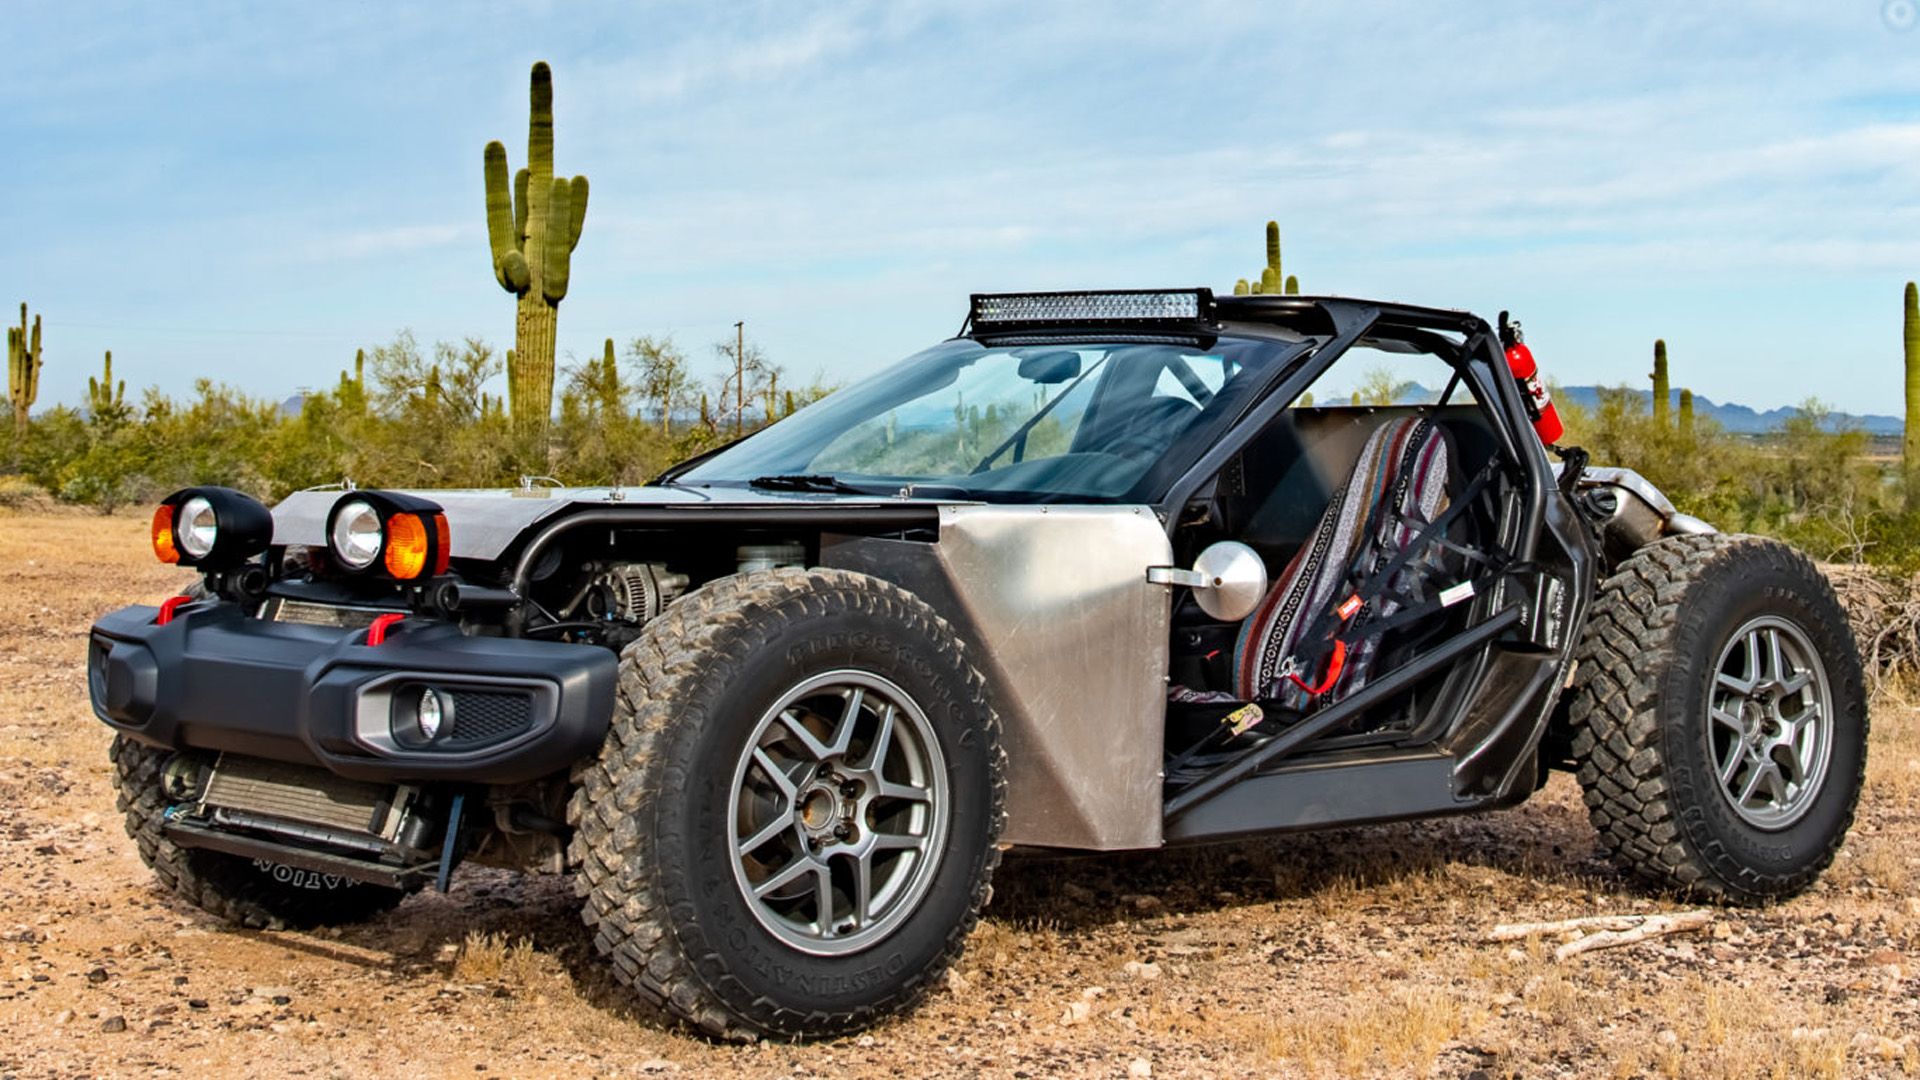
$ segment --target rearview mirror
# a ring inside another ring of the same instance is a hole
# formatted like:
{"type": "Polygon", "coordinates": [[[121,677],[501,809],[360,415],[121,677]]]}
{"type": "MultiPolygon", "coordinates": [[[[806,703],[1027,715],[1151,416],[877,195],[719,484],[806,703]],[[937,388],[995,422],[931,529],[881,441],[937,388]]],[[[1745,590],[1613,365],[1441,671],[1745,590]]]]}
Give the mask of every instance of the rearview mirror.
{"type": "Polygon", "coordinates": [[[1078,376],[1081,369],[1081,358],[1078,352],[1061,350],[1045,352],[1021,357],[1017,371],[1021,378],[1043,385],[1052,385],[1066,382],[1078,376]]]}

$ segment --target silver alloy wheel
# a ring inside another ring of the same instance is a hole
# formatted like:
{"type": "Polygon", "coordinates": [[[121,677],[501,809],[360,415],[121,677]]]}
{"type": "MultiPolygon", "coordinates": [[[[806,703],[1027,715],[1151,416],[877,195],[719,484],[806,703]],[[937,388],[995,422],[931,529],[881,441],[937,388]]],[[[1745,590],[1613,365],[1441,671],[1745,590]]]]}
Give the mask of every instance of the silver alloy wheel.
{"type": "Polygon", "coordinates": [[[1809,810],[1826,778],[1833,742],[1833,708],[1825,667],[1807,635],[1793,622],[1772,614],[1752,619],[1735,631],[1720,654],[1708,692],[1708,744],[1721,792],[1738,815],[1752,826],[1769,831],[1789,827],[1809,810]]]}
{"type": "Polygon", "coordinates": [[[892,682],[868,672],[846,669],[817,675],[786,691],[760,719],[735,770],[729,801],[729,837],[734,846],[733,873],[753,915],[765,929],[796,949],[816,955],[845,955],[884,939],[917,908],[937,870],[949,823],[947,766],[930,721],[916,702],[892,682]]]}

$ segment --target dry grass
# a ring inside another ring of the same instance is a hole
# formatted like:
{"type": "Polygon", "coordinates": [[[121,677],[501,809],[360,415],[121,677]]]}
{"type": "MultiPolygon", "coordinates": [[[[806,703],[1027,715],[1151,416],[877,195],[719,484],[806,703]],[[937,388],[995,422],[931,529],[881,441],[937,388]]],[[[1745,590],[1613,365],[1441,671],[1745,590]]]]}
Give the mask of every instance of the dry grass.
{"type": "Polygon", "coordinates": [[[1490,945],[1484,933],[1496,923],[1672,909],[1681,901],[1646,894],[1600,858],[1573,785],[1561,776],[1527,806],[1496,814],[1144,855],[1009,863],[952,982],[915,1013],[857,1038],[810,1045],[713,1046],[671,1027],[620,992],[594,957],[568,881],[463,872],[450,895],[421,894],[378,923],[322,933],[231,933],[154,889],[114,816],[105,767],[106,735],[87,710],[81,667],[86,624],[102,609],[175,592],[186,578],[147,556],[141,518],[0,511],[0,594],[11,617],[0,628],[0,1031],[0,1075],[247,1074],[272,1060],[277,1071],[319,1076],[550,1075],[1122,1076],[1140,1059],[1158,1076],[1544,1076],[1653,1077],[1902,1076],[1920,1072],[1920,835],[1920,691],[1895,685],[1878,697],[1867,790],[1857,826],[1834,869],[1806,895],[1768,909],[1722,911],[1712,930],[1554,963],[1551,940],[1490,945]],[[101,1032],[118,1015],[128,1031],[101,1032]]]}

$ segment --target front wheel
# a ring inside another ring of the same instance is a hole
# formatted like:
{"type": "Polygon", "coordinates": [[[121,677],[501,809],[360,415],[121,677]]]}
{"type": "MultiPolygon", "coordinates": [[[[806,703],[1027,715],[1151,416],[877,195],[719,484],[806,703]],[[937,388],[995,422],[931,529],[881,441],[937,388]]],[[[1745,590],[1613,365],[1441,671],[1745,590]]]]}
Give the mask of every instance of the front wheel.
{"type": "Polygon", "coordinates": [[[839,571],[776,570],[721,579],[676,602],[625,651],[612,730],[598,762],[583,770],[574,805],[574,858],[598,949],[613,962],[618,977],[644,997],[717,1037],[819,1037],[845,1033],[912,1006],[957,954],[987,895],[1003,811],[1002,750],[984,685],[950,626],[913,595],[871,577],[839,571]]]}
{"type": "Polygon", "coordinates": [[[1851,823],[1864,776],[1868,720],[1860,660],[1843,611],[1824,577],[1805,557],[1784,544],[1751,536],[1705,535],[1666,538],[1637,552],[1604,584],[1580,646],[1570,717],[1574,730],[1573,754],[1591,817],[1615,860],[1654,883],[1736,903],[1758,903],[1793,895],[1808,886],[1833,859],[1851,823]]]}

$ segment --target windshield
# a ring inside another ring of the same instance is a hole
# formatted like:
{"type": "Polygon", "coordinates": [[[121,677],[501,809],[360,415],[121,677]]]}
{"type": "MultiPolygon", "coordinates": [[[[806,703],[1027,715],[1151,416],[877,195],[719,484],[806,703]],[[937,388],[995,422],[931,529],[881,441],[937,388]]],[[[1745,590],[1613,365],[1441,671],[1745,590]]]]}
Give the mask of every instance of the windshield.
{"type": "Polygon", "coordinates": [[[971,340],[951,340],[828,397],[675,477],[687,485],[795,482],[890,494],[909,486],[984,498],[1117,500],[1129,495],[1162,459],[1195,457],[1291,346],[1250,339],[1222,339],[1209,348],[1181,344],[1083,343],[990,347],[971,340]]]}

